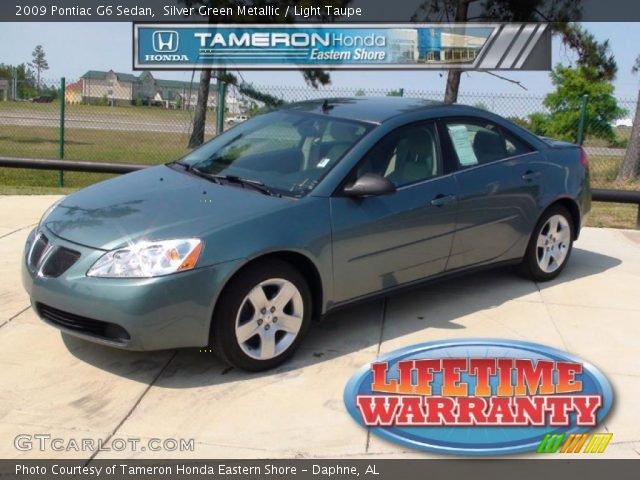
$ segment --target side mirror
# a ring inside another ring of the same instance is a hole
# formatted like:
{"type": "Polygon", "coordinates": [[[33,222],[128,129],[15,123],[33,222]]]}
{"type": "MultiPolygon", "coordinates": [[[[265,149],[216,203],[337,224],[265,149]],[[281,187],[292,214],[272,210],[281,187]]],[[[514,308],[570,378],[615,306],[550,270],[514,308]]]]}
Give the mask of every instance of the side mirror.
{"type": "Polygon", "coordinates": [[[353,183],[347,185],[343,188],[343,192],[346,196],[353,197],[378,196],[397,192],[396,191],[395,185],[385,177],[371,173],[366,173],[360,177],[353,183]]]}

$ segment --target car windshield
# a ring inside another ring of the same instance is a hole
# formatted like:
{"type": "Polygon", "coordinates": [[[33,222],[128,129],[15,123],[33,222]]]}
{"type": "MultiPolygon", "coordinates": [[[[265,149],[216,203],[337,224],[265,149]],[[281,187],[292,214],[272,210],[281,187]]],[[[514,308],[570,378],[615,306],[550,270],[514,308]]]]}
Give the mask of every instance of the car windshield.
{"type": "Polygon", "coordinates": [[[183,157],[178,163],[197,170],[199,174],[226,176],[262,184],[275,193],[291,196],[302,196],[310,192],[326,174],[371,128],[369,124],[333,118],[324,115],[285,111],[281,110],[257,116],[227,131],[183,157]]]}

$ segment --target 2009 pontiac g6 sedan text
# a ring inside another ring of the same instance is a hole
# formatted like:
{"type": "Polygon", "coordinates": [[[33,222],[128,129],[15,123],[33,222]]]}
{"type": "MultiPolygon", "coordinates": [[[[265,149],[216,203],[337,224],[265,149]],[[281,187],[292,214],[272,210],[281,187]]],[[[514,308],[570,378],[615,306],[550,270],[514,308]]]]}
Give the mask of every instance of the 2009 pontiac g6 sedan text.
{"type": "Polygon", "coordinates": [[[502,263],[513,263],[534,280],[554,279],[565,266],[590,206],[588,162],[584,151],[576,145],[540,138],[494,114],[469,107],[398,98],[344,98],[294,104],[255,117],[232,128],[174,163],[154,167],[103,182],[71,194],[48,210],[26,243],[22,276],[36,313],[45,321],[72,335],[117,347],[141,350],[212,346],[225,361],[246,370],[272,368],[292,355],[313,320],[339,306],[432,279],[502,263]]]}

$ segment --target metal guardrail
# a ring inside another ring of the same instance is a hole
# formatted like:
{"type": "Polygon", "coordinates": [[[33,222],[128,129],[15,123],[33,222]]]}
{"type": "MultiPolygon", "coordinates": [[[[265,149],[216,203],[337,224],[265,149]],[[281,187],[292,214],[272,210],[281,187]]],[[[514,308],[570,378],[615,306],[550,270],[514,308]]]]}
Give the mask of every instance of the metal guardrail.
{"type": "Polygon", "coordinates": [[[636,228],[640,229],[640,191],[607,189],[592,189],[592,201],[614,203],[635,204],[638,206],[636,220],[636,228]]]}
{"type": "Polygon", "coordinates": [[[607,189],[594,189],[592,193],[592,200],[602,202],[622,203],[631,204],[640,204],[640,191],[607,189]]]}
{"type": "Polygon", "coordinates": [[[29,169],[49,170],[60,171],[73,171],[99,173],[105,173],[124,174],[150,167],[152,165],[120,163],[113,163],[86,161],[75,161],[63,160],[4,157],[0,156],[0,167],[22,168],[29,169]]]}
{"type": "MultiPolygon", "coordinates": [[[[121,163],[113,163],[86,161],[78,161],[5,157],[0,157],[0,167],[52,170],[123,174],[143,169],[153,165],[121,163]]],[[[640,229],[640,191],[605,189],[592,189],[592,200],[599,202],[634,204],[638,205],[638,210],[636,222],[636,227],[640,229]]]]}

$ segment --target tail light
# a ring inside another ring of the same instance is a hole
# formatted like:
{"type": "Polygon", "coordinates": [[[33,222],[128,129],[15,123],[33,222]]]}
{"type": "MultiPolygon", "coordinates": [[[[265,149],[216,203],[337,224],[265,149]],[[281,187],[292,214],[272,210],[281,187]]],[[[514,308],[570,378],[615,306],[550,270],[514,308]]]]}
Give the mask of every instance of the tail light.
{"type": "Polygon", "coordinates": [[[580,162],[585,169],[585,170],[589,170],[589,161],[588,156],[584,148],[580,146],[580,162]]]}

